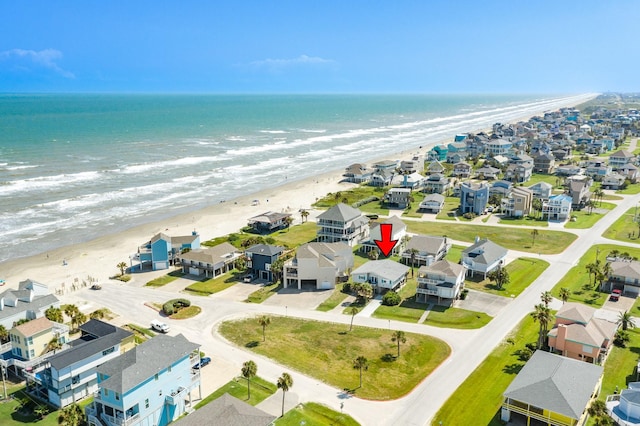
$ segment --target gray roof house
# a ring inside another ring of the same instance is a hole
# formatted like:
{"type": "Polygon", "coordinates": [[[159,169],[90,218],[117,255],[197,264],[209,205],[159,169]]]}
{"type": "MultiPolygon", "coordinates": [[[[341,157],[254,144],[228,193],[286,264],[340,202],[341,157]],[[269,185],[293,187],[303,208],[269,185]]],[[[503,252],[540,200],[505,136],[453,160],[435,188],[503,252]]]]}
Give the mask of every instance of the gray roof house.
{"type": "Polygon", "coordinates": [[[506,422],[510,421],[514,412],[518,416],[524,416],[527,420],[534,419],[550,425],[582,425],[586,419],[586,410],[592,399],[597,396],[600,390],[603,371],[604,367],[579,361],[543,351],[537,350],[511,383],[504,393],[504,400],[501,411],[501,419],[506,422]]]}
{"type": "Polygon", "coordinates": [[[398,216],[393,215],[379,222],[370,222],[370,237],[367,241],[363,242],[360,250],[367,253],[372,250],[377,249],[376,240],[382,240],[382,237],[380,225],[383,224],[391,225],[391,240],[398,241],[391,253],[396,254],[400,253],[403,249],[407,226],[398,216]]]}
{"type": "Polygon", "coordinates": [[[466,274],[466,270],[464,266],[447,260],[440,260],[430,265],[420,267],[417,278],[416,302],[428,302],[430,296],[436,296],[439,304],[443,299],[451,303],[459,297],[461,291],[464,287],[464,279],[466,274]]]}
{"type": "Polygon", "coordinates": [[[462,263],[473,276],[476,272],[483,273],[486,279],[487,274],[495,269],[503,263],[506,257],[508,250],[487,239],[482,239],[476,238],[476,242],[471,246],[465,249],[462,253],[462,263]]]}
{"type": "Polygon", "coordinates": [[[23,319],[35,319],[44,316],[44,312],[50,307],[60,307],[60,302],[55,296],[51,294],[47,285],[28,279],[19,283],[18,289],[8,289],[0,294],[0,325],[4,326],[6,330],[11,329],[16,322],[23,319]]]}
{"type": "Polygon", "coordinates": [[[369,219],[359,210],[343,203],[339,203],[321,214],[317,218],[317,241],[322,242],[343,242],[352,247],[369,238],[369,219]]]}
{"type": "Polygon", "coordinates": [[[265,412],[226,393],[225,394],[207,404],[199,409],[192,412],[186,416],[179,419],[173,423],[177,426],[200,426],[204,425],[211,426],[267,426],[272,424],[276,417],[265,412]]]}
{"type": "Polygon", "coordinates": [[[269,233],[286,228],[289,224],[288,220],[291,216],[291,214],[268,211],[253,217],[248,220],[248,226],[260,233],[269,233]]]}
{"type": "Polygon", "coordinates": [[[429,265],[436,261],[444,258],[447,254],[452,245],[451,244],[446,237],[419,235],[414,235],[407,243],[402,255],[403,262],[410,266],[411,262],[412,252],[414,253],[414,261],[416,266],[429,265]]]}
{"type": "Polygon", "coordinates": [[[199,276],[204,276],[210,278],[214,278],[233,269],[235,261],[240,257],[239,250],[227,242],[225,242],[215,246],[204,249],[193,250],[180,255],[180,262],[184,273],[199,276]]]}
{"type": "Polygon", "coordinates": [[[419,206],[419,210],[427,211],[435,213],[439,213],[444,206],[445,202],[445,197],[441,194],[435,193],[426,195],[422,201],[419,206]]]}
{"type": "Polygon", "coordinates": [[[354,283],[370,283],[376,293],[382,293],[389,290],[396,290],[402,287],[406,282],[406,277],[409,270],[409,267],[388,259],[376,260],[367,262],[356,269],[350,274],[354,283]]]}
{"type": "Polygon", "coordinates": [[[553,191],[553,186],[546,182],[542,181],[528,187],[533,193],[533,197],[543,200],[548,200],[551,195],[553,191]]]}
{"type": "Polygon", "coordinates": [[[608,278],[610,287],[622,287],[624,293],[631,294],[635,297],[640,294],[640,262],[636,261],[616,260],[610,263],[611,271],[608,278]]]}
{"type": "Polygon", "coordinates": [[[305,286],[312,286],[314,290],[333,289],[337,281],[345,281],[354,265],[354,257],[351,247],[342,242],[327,243],[311,242],[298,247],[295,257],[286,261],[283,267],[283,276],[282,280],[284,288],[295,287],[300,290],[305,286]]]}

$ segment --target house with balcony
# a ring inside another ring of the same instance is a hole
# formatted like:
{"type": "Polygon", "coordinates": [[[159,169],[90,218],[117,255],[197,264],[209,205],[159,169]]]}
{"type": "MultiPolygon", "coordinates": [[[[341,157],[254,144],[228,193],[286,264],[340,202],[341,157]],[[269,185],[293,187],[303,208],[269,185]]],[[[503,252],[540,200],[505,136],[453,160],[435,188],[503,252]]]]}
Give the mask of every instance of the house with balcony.
{"type": "Polygon", "coordinates": [[[437,145],[431,149],[428,153],[428,158],[432,160],[441,161],[446,161],[446,159],[448,152],[448,147],[444,145],[437,145]]]}
{"type": "Polygon", "coordinates": [[[441,211],[444,206],[445,202],[445,198],[442,194],[432,193],[434,194],[429,194],[425,196],[423,200],[419,206],[419,210],[428,212],[437,213],[441,211]]]}
{"type": "Polygon", "coordinates": [[[513,183],[507,180],[497,180],[490,185],[489,192],[489,197],[496,195],[501,198],[508,197],[514,187],[513,183]]]}
{"type": "Polygon", "coordinates": [[[226,393],[221,396],[174,422],[174,426],[271,426],[277,418],[245,402],[226,393]]]}
{"type": "Polygon", "coordinates": [[[529,215],[532,205],[533,198],[533,193],[530,189],[522,187],[514,187],[509,196],[501,199],[501,212],[507,216],[514,217],[521,217],[529,215]]]}
{"type": "Polygon", "coordinates": [[[637,157],[631,152],[626,150],[619,150],[610,155],[608,160],[609,164],[612,168],[617,168],[623,166],[628,163],[633,163],[637,157]]]}
{"type": "Polygon", "coordinates": [[[557,312],[554,326],[547,334],[550,349],[554,352],[567,357],[590,363],[602,363],[612,343],[618,327],[616,323],[595,317],[596,309],[580,303],[566,302],[557,312]]]}
{"type": "Polygon", "coordinates": [[[555,172],[556,176],[574,176],[579,175],[583,172],[582,168],[574,164],[565,164],[567,165],[562,165],[558,166],[555,172]]]}
{"type": "Polygon", "coordinates": [[[152,270],[158,270],[167,269],[171,267],[184,249],[192,250],[200,248],[200,237],[195,230],[191,235],[183,236],[170,236],[164,233],[159,233],[153,236],[150,241],[143,244],[138,247],[137,253],[130,255],[130,264],[132,269],[134,269],[134,262],[138,262],[139,271],[149,267],[152,270]]]}
{"type": "Polygon", "coordinates": [[[201,399],[201,389],[200,370],[191,367],[200,363],[199,345],[191,342],[181,334],[176,336],[158,335],[146,341],[127,352],[97,367],[97,389],[94,395],[94,401],[85,408],[89,425],[96,426],[165,426],[179,418],[191,408],[193,391],[198,390],[198,399],[201,399]]]}
{"type": "Polygon", "coordinates": [[[589,201],[591,196],[591,192],[589,190],[592,183],[592,179],[586,178],[588,179],[568,179],[568,194],[571,198],[572,209],[580,209],[584,207],[589,201]]]}
{"type": "Polygon", "coordinates": [[[423,191],[426,193],[435,193],[442,194],[446,193],[450,186],[450,179],[443,175],[435,173],[428,176],[424,183],[424,187],[423,191]]]}
{"type": "Polygon", "coordinates": [[[367,168],[365,164],[360,163],[356,163],[347,167],[343,176],[347,182],[358,183],[368,183],[371,179],[373,170],[367,168]]]}
{"type": "Polygon", "coordinates": [[[484,278],[486,279],[487,274],[504,264],[508,251],[506,248],[502,247],[488,239],[484,239],[476,238],[475,243],[464,250],[463,249],[461,263],[473,277],[476,273],[482,273],[484,278]]]}
{"type": "Polygon", "coordinates": [[[640,382],[631,382],[627,384],[627,388],[622,390],[619,394],[608,395],[606,399],[606,406],[608,414],[615,422],[618,426],[636,426],[640,424],[640,382]]]}
{"type": "Polygon", "coordinates": [[[585,424],[587,417],[587,408],[600,392],[603,372],[603,367],[582,362],[543,351],[537,350],[520,371],[503,394],[504,398],[501,410],[501,421],[506,422],[513,422],[519,424],[528,424],[533,420],[541,424],[552,426],[577,426],[585,424]]]}
{"type": "Polygon", "coordinates": [[[290,222],[291,214],[287,213],[281,213],[268,211],[248,219],[248,226],[256,232],[259,233],[270,233],[287,228],[290,222]]]}
{"type": "Polygon", "coordinates": [[[390,290],[399,290],[406,282],[406,277],[410,268],[404,265],[389,259],[373,260],[365,263],[351,272],[351,278],[354,283],[369,283],[373,288],[375,293],[380,294],[390,290]]]}
{"type": "Polygon", "coordinates": [[[475,173],[476,178],[484,180],[490,180],[497,179],[501,173],[501,170],[497,168],[486,165],[482,167],[477,169],[475,173]]]}
{"type": "Polygon", "coordinates": [[[218,245],[204,249],[194,250],[184,253],[180,257],[180,263],[182,267],[183,273],[208,278],[214,278],[227,272],[234,268],[235,262],[241,255],[237,248],[227,242],[218,245]]]}
{"type": "Polygon", "coordinates": [[[55,407],[62,408],[93,394],[98,389],[98,382],[96,374],[97,367],[131,349],[135,346],[135,342],[133,333],[96,319],[92,319],[79,327],[82,335],[78,338],[68,342],[70,347],[45,358],[39,366],[25,372],[28,381],[33,384],[33,393],[39,397],[46,400],[55,407]]]}
{"type": "Polygon", "coordinates": [[[542,181],[528,187],[532,191],[534,198],[540,199],[544,201],[549,199],[553,192],[553,186],[546,182],[542,181]]]}
{"type": "Polygon", "coordinates": [[[8,289],[0,294],[0,324],[7,330],[11,329],[19,320],[32,320],[38,318],[43,317],[46,310],[51,307],[60,307],[60,302],[50,291],[47,285],[28,279],[19,283],[18,289],[8,289]]]}
{"type": "Polygon", "coordinates": [[[606,162],[602,160],[594,160],[588,162],[585,168],[584,174],[589,177],[596,181],[601,181],[604,177],[612,172],[612,167],[606,162]]]}
{"type": "Polygon", "coordinates": [[[522,183],[527,181],[531,179],[532,174],[533,170],[533,165],[528,163],[524,163],[522,164],[509,164],[505,172],[504,179],[513,182],[518,183],[522,183]]]}
{"type": "Polygon", "coordinates": [[[406,188],[411,190],[415,190],[421,188],[424,184],[425,180],[424,176],[417,172],[413,172],[413,173],[401,175],[402,181],[398,184],[400,188],[406,188]]]}
{"type": "Polygon", "coordinates": [[[412,156],[411,160],[402,160],[399,167],[401,172],[405,174],[417,173],[421,173],[424,169],[424,165],[425,161],[422,155],[417,154],[412,156]]]}
{"type": "Polygon", "coordinates": [[[555,164],[555,157],[550,153],[539,152],[536,156],[533,157],[534,171],[537,173],[552,174],[555,164]]]}
{"type": "Polygon", "coordinates": [[[381,222],[374,222],[370,223],[370,236],[368,240],[362,243],[360,250],[363,252],[367,253],[373,250],[378,250],[375,240],[382,241],[383,239],[381,229],[381,225],[391,225],[391,230],[390,239],[393,241],[397,241],[397,243],[392,250],[391,255],[399,254],[404,248],[407,227],[403,221],[397,216],[393,215],[381,222]]]}
{"type": "Polygon", "coordinates": [[[64,324],[53,322],[45,317],[41,317],[16,326],[8,331],[9,335],[9,339],[12,345],[12,355],[20,359],[29,361],[41,357],[51,350],[50,342],[55,341],[61,345],[63,345],[69,341],[69,328],[64,324]]]}
{"type": "Polygon", "coordinates": [[[472,172],[472,166],[469,164],[465,162],[458,162],[454,164],[452,174],[455,178],[456,177],[464,179],[470,177],[472,172]]]}
{"type": "Polygon", "coordinates": [[[627,178],[626,176],[616,172],[612,172],[602,178],[601,185],[602,189],[611,189],[616,190],[622,188],[627,178]]]}
{"type": "Polygon", "coordinates": [[[620,260],[617,260],[610,262],[611,270],[608,279],[609,288],[610,292],[614,288],[622,289],[624,294],[627,294],[636,297],[640,294],[640,262],[633,260],[634,261],[620,260]]]}
{"type": "Polygon", "coordinates": [[[447,237],[420,235],[414,235],[407,243],[401,254],[402,262],[408,265],[413,263],[417,266],[429,265],[444,258],[446,256],[452,245],[447,237]]]}
{"type": "Polygon", "coordinates": [[[359,210],[343,203],[339,203],[319,215],[316,220],[317,226],[317,242],[343,242],[349,246],[352,247],[368,239],[370,231],[369,228],[369,219],[359,210]]]}
{"type": "Polygon", "coordinates": [[[282,254],[284,250],[283,247],[264,244],[257,244],[245,250],[245,256],[247,259],[247,270],[256,278],[270,282],[273,282],[273,276],[271,270],[271,266],[282,254]]]}
{"type": "Polygon", "coordinates": [[[441,162],[436,160],[429,163],[425,171],[427,175],[436,174],[440,174],[445,173],[446,169],[442,164],[441,162]]]}
{"type": "Polygon", "coordinates": [[[336,283],[348,280],[349,274],[354,265],[354,256],[351,247],[342,242],[325,243],[311,242],[298,247],[295,256],[284,263],[282,280],[284,288],[293,287],[299,290],[310,287],[315,290],[335,289],[336,283]]]}
{"type": "Polygon", "coordinates": [[[482,215],[488,203],[489,195],[489,185],[485,183],[463,182],[460,186],[460,211],[462,214],[469,213],[474,213],[477,215],[482,215]]]}
{"type": "Polygon", "coordinates": [[[640,178],[640,172],[637,166],[630,163],[624,165],[616,168],[616,172],[621,174],[625,176],[632,183],[636,183],[640,178]]]}
{"type": "Polygon", "coordinates": [[[565,221],[569,219],[572,207],[572,198],[565,194],[559,194],[550,197],[547,201],[543,201],[542,214],[543,219],[545,218],[550,221],[565,221]]]}
{"type": "Polygon", "coordinates": [[[464,281],[466,273],[466,269],[463,265],[445,260],[439,260],[427,266],[421,266],[418,272],[417,279],[416,302],[428,303],[431,297],[437,297],[437,303],[440,304],[444,301],[452,304],[459,296],[464,286],[464,281]]]}
{"type": "Polygon", "coordinates": [[[513,147],[513,143],[505,139],[490,139],[486,145],[486,154],[489,156],[504,155],[508,154],[509,150],[513,147]]]}

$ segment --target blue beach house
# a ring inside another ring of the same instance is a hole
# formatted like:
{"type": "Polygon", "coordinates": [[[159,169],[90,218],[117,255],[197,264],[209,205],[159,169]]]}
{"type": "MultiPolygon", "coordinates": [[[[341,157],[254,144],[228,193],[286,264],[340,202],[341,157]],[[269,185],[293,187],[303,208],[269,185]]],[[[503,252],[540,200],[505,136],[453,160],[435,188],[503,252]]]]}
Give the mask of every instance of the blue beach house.
{"type": "Polygon", "coordinates": [[[460,186],[460,211],[462,214],[467,213],[474,213],[477,215],[483,214],[489,199],[489,188],[488,184],[484,183],[463,182],[460,186]]]}
{"type": "Polygon", "coordinates": [[[159,335],[137,346],[133,349],[98,367],[98,390],[94,395],[94,402],[86,408],[89,426],[165,426],[183,415],[191,404],[191,392],[198,388],[198,400],[201,396],[199,369],[191,368],[200,362],[198,345],[187,340],[183,334],[175,336],[159,335]]]}
{"type": "Polygon", "coordinates": [[[131,266],[133,270],[134,261],[139,262],[139,270],[149,267],[153,270],[158,270],[167,269],[174,264],[176,256],[186,250],[195,250],[200,248],[200,238],[197,232],[193,231],[191,235],[185,236],[177,236],[173,237],[163,233],[158,233],[148,242],[142,245],[138,248],[138,252],[130,256],[131,266]]]}
{"type": "Polygon", "coordinates": [[[283,247],[263,244],[258,244],[249,248],[245,251],[245,255],[249,261],[247,265],[254,277],[271,282],[273,278],[271,271],[271,266],[280,256],[283,252],[283,247]]]}

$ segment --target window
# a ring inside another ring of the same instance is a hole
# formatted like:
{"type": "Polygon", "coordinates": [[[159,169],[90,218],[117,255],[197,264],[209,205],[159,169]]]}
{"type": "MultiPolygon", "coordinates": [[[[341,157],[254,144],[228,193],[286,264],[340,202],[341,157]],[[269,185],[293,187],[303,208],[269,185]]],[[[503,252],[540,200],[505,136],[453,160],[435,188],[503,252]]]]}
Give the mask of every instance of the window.
{"type": "Polygon", "coordinates": [[[80,380],[80,379],[79,375],[77,375],[72,378],[72,384],[78,384],[80,380]]]}
{"type": "Polygon", "coordinates": [[[105,397],[108,397],[109,393],[109,390],[105,388],[104,387],[103,392],[105,397]]]}
{"type": "Polygon", "coordinates": [[[118,402],[120,399],[120,394],[116,392],[115,393],[115,398],[118,402]]]}
{"type": "Polygon", "coordinates": [[[102,354],[104,356],[105,356],[109,354],[114,352],[115,351],[115,347],[116,346],[112,347],[103,351],[102,354]]]}
{"type": "Polygon", "coordinates": [[[170,371],[171,373],[171,365],[167,367],[169,368],[167,369],[169,373],[170,371]]]}
{"type": "Polygon", "coordinates": [[[33,343],[33,339],[32,337],[28,337],[27,339],[27,343],[28,345],[32,345],[33,343]]]}
{"type": "Polygon", "coordinates": [[[145,399],[145,408],[148,409],[149,407],[149,399],[145,399]]]}
{"type": "Polygon", "coordinates": [[[158,374],[155,374],[154,379],[157,381],[159,377],[158,374]]]}
{"type": "Polygon", "coordinates": [[[30,351],[30,357],[34,357],[35,356],[35,352],[32,348],[30,351]]]}

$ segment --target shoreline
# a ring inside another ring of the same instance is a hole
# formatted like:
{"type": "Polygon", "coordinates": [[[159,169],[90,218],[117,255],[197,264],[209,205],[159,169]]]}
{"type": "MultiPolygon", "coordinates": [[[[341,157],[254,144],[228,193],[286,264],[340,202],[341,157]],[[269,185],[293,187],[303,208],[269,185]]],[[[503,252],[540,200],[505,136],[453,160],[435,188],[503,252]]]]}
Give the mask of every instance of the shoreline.
{"type": "MultiPolygon", "coordinates": [[[[297,211],[302,208],[309,210],[311,221],[316,217],[311,206],[316,200],[331,192],[343,191],[358,185],[341,181],[344,167],[298,180],[285,181],[275,187],[239,196],[230,200],[133,227],[84,242],[64,246],[35,255],[13,259],[0,263],[0,278],[8,283],[6,288],[16,288],[20,281],[31,279],[49,285],[52,292],[62,284],[69,285],[76,279],[81,281],[90,276],[103,283],[119,272],[116,265],[121,262],[129,263],[129,255],[136,252],[138,246],[146,242],[159,232],[165,232],[171,236],[188,235],[196,229],[203,241],[238,231],[246,225],[249,218],[268,211],[291,213],[296,225],[302,221],[297,211]],[[259,199],[260,205],[251,205],[253,199],[259,199]]],[[[392,159],[404,159],[417,152],[425,154],[435,145],[452,142],[454,134],[445,139],[420,146],[411,147],[397,153],[366,161],[369,165],[377,161],[392,159]]],[[[528,114],[524,117],[509,121],[513,123],[524,121],[543,112],[538,110],[537,114],[528,114]]],[[[465,130],[471,132],[487,131],[486,128],[465,130]]],[[[573,102],[556,108],[576,106],[573,102]]],[[[154,272],[165,274],[171,270],[154,272]]],[[[148,275],[143,275],[147,280],[152,278],[148,275]]],[[[132,274],[133,279],[139,274],[132,274]]]]}

